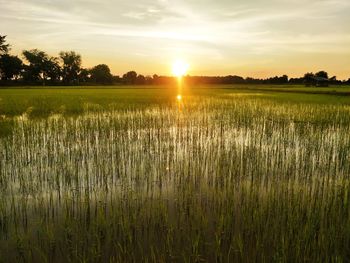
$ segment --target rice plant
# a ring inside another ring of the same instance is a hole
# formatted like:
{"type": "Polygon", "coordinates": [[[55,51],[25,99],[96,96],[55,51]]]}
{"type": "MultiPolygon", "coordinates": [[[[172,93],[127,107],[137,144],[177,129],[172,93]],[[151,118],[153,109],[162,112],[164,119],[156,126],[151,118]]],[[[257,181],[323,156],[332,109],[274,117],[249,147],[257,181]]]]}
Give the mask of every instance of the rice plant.
{"type": "Polygon", "coordinates": [[[225,93],[220,96],[185,96],[181,102],[174,100],[168,103],[121,107],[112,103],[106,107],[86,102],[80,114],[65,115],[63,109],[40,118],[30,118],[30,110],[20,115],[3,118],[11,125],[0,139],[0,262],[348,262],[350,258],[350,106],[344,105],[297,103],[280,103],[265,97],[236,93],[225,93]]]}

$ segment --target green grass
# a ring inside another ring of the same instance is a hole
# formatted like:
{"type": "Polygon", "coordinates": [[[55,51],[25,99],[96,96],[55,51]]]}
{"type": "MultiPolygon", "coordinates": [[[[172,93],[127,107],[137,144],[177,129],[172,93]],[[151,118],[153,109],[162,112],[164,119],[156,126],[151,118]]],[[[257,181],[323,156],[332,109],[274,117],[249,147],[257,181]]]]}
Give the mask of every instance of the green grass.
{"type": "Polygon", "coordinates": [[[148,89],[141,92],[137,89],[103,89],[102,87],[93,89],[4,89],[0,90],[0,114],[11,116],[20,115],[24,113],[31,107],[36,111],[32,115],[34,116],[43,114],[48,115],[53,113],[78,114],[82,113],[86,104],[96,104],[103,108],[108,107],[112,104],[121,108],[130,108],[137,106],[148,105],[154,103],[163,103],[172,99],[169,95],[172,91],[160,91],[156,89],[148,89]]]}
{"type": "MultiPolygon", "coordinates": [[[[144,107],[157,104],[162,105],[174,103],[174,98],[177,94],[177,89],[172,87],[160,86],[146,86],[142,88],[133,88],[132,86],[100,87],[90,87],[33,87],[10,89],[11,88],[0,89],[0,115],[13,116],[24,114],[29,110],[31,117],[45,117],[55,113],[62,113],[68,115],[81,114],[86,108],[87,104],[94,104],[99,109],[106,109],[112,106],[122,109],[144,107]]],[[[264,98],[279,102],[331,104],[350,104],[350,96],[340,96],[339,94],[350,92],[350,88],[346,87],[314,88],[308,88],[297,86],[268,86],[260,85],[256,86],[246,85],[213,85],[209,86],[199,86],[189,89],[184,88],[184,96],[209,97],[225,96],[228,94],[239,94],[260,98],[264,98]],[[305,92],[316,93],[305,96],[305,92]],[[321,94],[330,92],[332,94],[321,94]]]]}
{"type": "Polygon", "coordinates": [[[281,87],[274,92],[268,87],[218,86],[214,90],[203,87],[183,88],[183,101],[176,101],[177,89],[167,87],[140,89],[123,88],[107,89],[100,87],[85,89],[1,89],[0,95],[0,262],[349,262],[350,256],[350,97],[333,94],[284,93],[281,87]]]}

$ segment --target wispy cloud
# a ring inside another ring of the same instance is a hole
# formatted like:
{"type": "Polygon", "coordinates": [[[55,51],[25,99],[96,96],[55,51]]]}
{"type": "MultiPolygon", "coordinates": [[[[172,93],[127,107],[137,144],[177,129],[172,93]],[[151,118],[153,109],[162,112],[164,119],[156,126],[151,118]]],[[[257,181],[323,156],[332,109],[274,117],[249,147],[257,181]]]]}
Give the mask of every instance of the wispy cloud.
{"type": "MultiPolygon", "coordinates": [[[[90,57],[97,57],[97,53],[118,71],[116,61],[120,59],[128,60],[130,64],[139,63],[141,57],[154,57],[156,71],[162,71],[161,67],[156,69],[163,62],[155,63],[177,56],[184,56],[195,61],[203,60],[198,68],[206,72],[212,67],[236,70],[237,66],[231,66],[234,59],[235,65],[258,64],[257,59],[264,65],[274,68],[282,61],[286,55],[304,60],[307,54],[313,54],[325,60],[340,53],[349,58],[350,30],[350,0],[296,0],[292,1],[282,0],[223,0],[219,1],[205,0],[142,0],[138,1],[106,0],[62,0],[58,1],[46,0],[0,0],[0,33],[9,35],[9,40],[14,39],[14,49],[20,49],[26,46],[33,46],[55,52],[60,49],[74,49],[83,52],[88,62],[90,57]],[[109,51],[116,56],[103,56],[109,51]],[[219,67],[218,60],[223,66],[219,67]]],[[[344,62],[339,64],[344,70],[344,62]]],[[[350,65],[348,67],[350,76],[350,65]]]]}

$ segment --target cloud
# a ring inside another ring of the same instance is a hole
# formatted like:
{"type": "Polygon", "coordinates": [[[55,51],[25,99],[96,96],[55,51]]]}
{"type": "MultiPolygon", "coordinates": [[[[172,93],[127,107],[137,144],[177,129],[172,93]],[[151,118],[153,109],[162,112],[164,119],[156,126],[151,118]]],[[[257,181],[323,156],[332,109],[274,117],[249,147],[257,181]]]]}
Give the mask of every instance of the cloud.
{"type": "Polygon", "coordinates": [[[348,48],[350,41],[350,2],[346,0],[249,0],[222,0],[218,1],[206,0],[141,0],[137,1],[111,0],[0,0],[1,11],[0,16],[1,34],[6,34],[14,41],[13,45],[20,49],[26,46],[36,47],[54,52],[58,49],[73,49],[84,52],[86,57],[93,56],[103,48],[105,53],[109,50],[116,55],[105,59],[116,60],[122,54],[130,54],[130,65],[142,57],[154,57],[154,61],[177,55],[183,55],[198,61],[201,57],[209,66],[211,61],[219,61],[229,67],[232,60],[241,65],[260,59],[263,64],[267,61],[278,61],[286,54],[303,59],[306,53],[323,54],[330,56],[342,53],[347,57],[350,52],[348,48]]]}

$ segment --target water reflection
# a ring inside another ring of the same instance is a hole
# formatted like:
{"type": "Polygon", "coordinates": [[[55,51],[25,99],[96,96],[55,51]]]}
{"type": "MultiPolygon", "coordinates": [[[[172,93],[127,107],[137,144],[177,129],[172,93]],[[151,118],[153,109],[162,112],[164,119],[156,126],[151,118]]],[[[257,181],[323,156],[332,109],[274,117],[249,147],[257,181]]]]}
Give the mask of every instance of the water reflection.
{"type": "Polygon", "coordinates": [[[176,99],[178,103],[182,102],[183,97],[182,96],[183,82],[181,81],[183,81],[181,76],[180,75],[177,79],[177,92],[178,96],[177,94],[176,99]]]}

